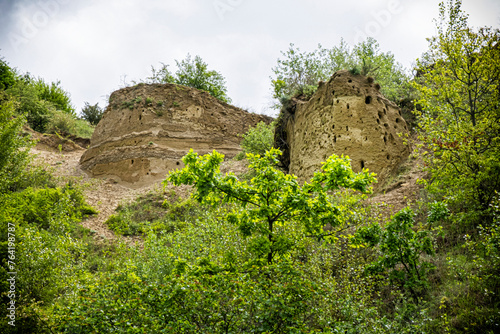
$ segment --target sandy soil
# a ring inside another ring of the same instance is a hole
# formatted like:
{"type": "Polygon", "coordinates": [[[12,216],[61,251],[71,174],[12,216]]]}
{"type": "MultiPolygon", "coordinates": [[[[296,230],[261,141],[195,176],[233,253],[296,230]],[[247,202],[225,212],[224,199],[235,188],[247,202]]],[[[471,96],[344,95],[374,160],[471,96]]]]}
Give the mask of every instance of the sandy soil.
{"type": "MultiPolygon", "coordinates": [[[[88,203],[98,211],[99,213],[81,222],[82,226],[94,231],[97,238],[106,239],[115,239],[116,235],[112,231],[108,229],[104,222],[112,215],[119,204],[130,201],[138,196],[161,186],[157,184],[142,188],[136,189],[132,189],[125,187],[110,180],[91,178],[79,168],[79,160],[85,149],[78,149],[71,151],[59,151],[43,145],[38,145],[32,149],[32,153],[36,156],[35,160],[51,170],[56,177],[62,182],[72,180],[83,186],[84,193],[88,203]]],[[[128,238],[128,241],[137,241],[139,238],[128,238]]]]}

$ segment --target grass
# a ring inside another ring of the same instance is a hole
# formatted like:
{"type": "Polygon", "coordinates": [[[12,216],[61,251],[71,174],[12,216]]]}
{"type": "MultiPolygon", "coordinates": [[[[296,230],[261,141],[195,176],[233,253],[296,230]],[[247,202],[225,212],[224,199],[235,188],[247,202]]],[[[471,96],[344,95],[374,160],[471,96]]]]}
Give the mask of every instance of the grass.
{"type": "Polygon", "coordinates": [[[117,234],[128,236],[139,235],[144,235],[151,231],[158,233],[172,233],[176,231],[181,230],[189,224],[194,224],[196,221],[196,217],[200,215],[202,211],[198,203],[191,199],[183,200],[173,192],[160,192],[156,191],[140,196],[134,201],[130,203],[120,205],[116,210],[116,214],[113,215],[104,223],[117,234]]]}

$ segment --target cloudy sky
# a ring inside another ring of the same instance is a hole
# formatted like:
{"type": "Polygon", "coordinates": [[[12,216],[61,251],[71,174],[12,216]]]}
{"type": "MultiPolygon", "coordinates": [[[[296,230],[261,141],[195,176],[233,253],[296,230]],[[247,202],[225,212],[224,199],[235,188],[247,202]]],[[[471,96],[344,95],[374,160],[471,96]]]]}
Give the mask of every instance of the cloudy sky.
{"type": "MultiPolygon", "coordinates": [[[[426,38],[435,35],[434,19],[438,17],[438,0],[368,0],[364,1],[308,0],[124,0],[0,0],[0,56],[20,72],[29,72],[48,81],[61,81],[62,87],[70,93],[75,107],[80,110],[85,101],[106,106],[106,96],[133,80],[143,79],[150,75],[151,65],[170,64],[175,71],[175,60],[184,59],[187,54],[200,55],[210,68],[218,71],[226,78],[228,93],[235,105],[260,113],[273,114],[269,107],[272,102],[269,78],[280,54],[292,43],[305,51],[312,51],[319,44],[329,48],[339,44],[341,37],[351,46],[368,36],[376,38],[384,52],[391,51],[400,63],[408,68],[427,48],[426,38]]],[[[463,0],[463,9],[470,15],[469,23],[474,26],[500,26],[500,0],[463,0]]]]}

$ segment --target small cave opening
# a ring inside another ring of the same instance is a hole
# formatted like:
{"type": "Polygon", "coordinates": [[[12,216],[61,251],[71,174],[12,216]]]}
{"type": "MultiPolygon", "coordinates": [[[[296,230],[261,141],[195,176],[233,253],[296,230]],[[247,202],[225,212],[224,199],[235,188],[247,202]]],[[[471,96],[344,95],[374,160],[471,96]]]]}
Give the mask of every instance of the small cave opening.
{"type": "Polygon", "coordinates": [[[364,169],[365,167],[365,163],[362,159],[360,162],[361,169],[364,169]]]}
{"type": "Polygon", "coordinates": [[[349,103],[347,103],[347,109],[351,108],[350,107],[349,103]]]}
{"type": "Polygon", "coordinates": [[[365,104],[370,104],[372,100],[372,97],[370,96],[366,96],[365,100],[365,104]]]}
{"type": "Polygon", "coordinates": [[[132,166],[134,164],[134,160],[132,158],[131,162],[132,166]]]}
{"type": "Polygon", "coordinates": [[[178,160],[176,163],[177,166],[181,164],[180,163],[178,160]]]}
{"type": "Polygon", "coordinates": [[[335,95],[335,90],[333,90],[332,93],[332,95],[335,95]]]}

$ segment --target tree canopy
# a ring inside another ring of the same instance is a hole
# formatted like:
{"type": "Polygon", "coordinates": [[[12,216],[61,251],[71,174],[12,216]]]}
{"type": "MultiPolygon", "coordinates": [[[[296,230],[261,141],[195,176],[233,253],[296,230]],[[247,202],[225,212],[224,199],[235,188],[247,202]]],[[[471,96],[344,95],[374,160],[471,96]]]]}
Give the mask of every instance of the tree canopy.
{"type": "Polygon", "coordinates": [[[471,204],[486,210],[493,199],[495,192],[500,189],[500,30],[484,27],[475,30],[468,25],[467,16],[461,9],[461,0],[450,0],[447,5],[441,2],[439,19],[437,23],[438,35],[429,40],[429,51],[418,61],[419,75],[416,79],[414,85],[420,96],[418,102],[422,107],[422,111],[417,112],[420,139],[431,153],[426,160],[432,175],[432,185],[436,191],[441,191],[449,200],[472,200],[471,204]]]}
{"type": "Polygon", "coordinates": [[[340,45],[328,49],[319,44],[317,49],[310,52],[304,52],[291,43],[287,52],[281,52],[283,59],[278,59],[277,64],[272,70],[274,75],[271,79],[273,91],[273,97],[279,100],[286,99],[299,94],[310,96],[317,88],[318,82],[328,80],[331,75],[338,70],[349,69],[354,73],[372,77],[379,82],[383,95],[396,102],[408,95],[407,88],[408,77],[403,66],[396,61],[393,54],[389,52],[382,52],[377,41],[371,37],[360,43],[351,48],[342,39],[340,45]]]}

